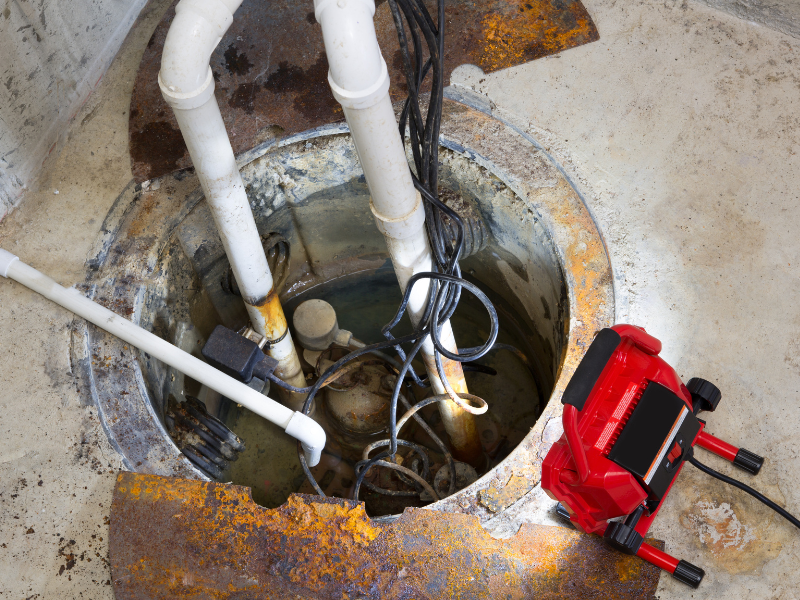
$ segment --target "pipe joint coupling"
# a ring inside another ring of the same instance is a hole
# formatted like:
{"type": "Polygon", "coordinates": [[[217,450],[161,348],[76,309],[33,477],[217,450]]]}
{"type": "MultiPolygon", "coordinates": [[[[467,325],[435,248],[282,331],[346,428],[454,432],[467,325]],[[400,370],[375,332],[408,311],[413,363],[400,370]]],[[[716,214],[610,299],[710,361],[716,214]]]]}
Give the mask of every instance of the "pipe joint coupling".
{"type": "Polygon", "coordinates": [[[8,276],[8,271],[12,263],[19,260],[17,256],[3,249],[0,249],[0,276],[4,277],[4,278],[8,276]]]}
{"type": "Polygon", "coordinates": [[[209,65],[206,78],[203,84],[195,90],[187,93],[181,93],[170,89],[163,82],[160,71],[157,80],[163,97],[168,104],[175,110],[188,110],[200,107],[206,103],[214,94],[215,85],[211,67],[209,65]]]}
{"type": "Polygon", "coordinates": [[[416,234],[420,229],[424,227],[425,214],[420,193],[415,190],[415,204],[411,211],[402,217],[390,218],[379,213],[373,202],[372,198],[370,198],[370,208],[376,220],[377,227],[383,235],[391,239],[400,240],[409,238],[416,234]]]}
{"type": "Polygon", "coordinates": [[[339,86],[332,77],[329,70],[328,81],[335,98],[344,108],[353,109],[365,109],[375,105],[389,92],[390,83],[387,66],[381,55],[381,71],[379,76],[375,83],[364,90],[358,91],[353,91],[347,90],[339,86]]]}

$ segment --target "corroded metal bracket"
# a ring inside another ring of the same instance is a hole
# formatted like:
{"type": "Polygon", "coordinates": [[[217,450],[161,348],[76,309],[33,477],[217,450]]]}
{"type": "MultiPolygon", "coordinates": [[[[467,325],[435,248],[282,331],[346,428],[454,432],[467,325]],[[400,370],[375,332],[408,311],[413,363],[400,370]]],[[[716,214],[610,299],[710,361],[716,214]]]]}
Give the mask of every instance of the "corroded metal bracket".
{"type": "Polygon", "coordinates": [[[113,586],[117,600],[169,598],[309,598],[362,599],[438,598],[637,599],[654,598],[660,570],[645,562],[606,547],[600,539],[563,528],[524,524],[515,536],[506,540],[493,539],[472,516],[409,508],[396,522],[384,525],[368,518],[361,503],[317,496],[294,495],[280,508],[268,510],[254,504],[246,487],[123,472],[118,475],[111,511],[110,552],[113,586]]]}

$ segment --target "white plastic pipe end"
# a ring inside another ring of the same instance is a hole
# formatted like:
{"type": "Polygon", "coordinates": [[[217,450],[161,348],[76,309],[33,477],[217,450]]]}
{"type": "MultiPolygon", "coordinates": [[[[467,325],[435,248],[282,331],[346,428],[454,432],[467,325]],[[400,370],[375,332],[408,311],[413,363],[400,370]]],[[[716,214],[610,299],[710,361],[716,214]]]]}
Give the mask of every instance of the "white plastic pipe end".
{"type": "Polygon", "coordinates": [[[320,462],[321,454],[326,442],[326,434],[320,425],[315,421],[301,412],[295,412],[291,418],[285,429],[286,433],[300,441],[309,467],[314,467],[320,462]]]}
{"type": "Polygon", "coordinates": [[[8,271],[12,263],[19,260],[17,256],[3,249],[0,249],[0,276],[6,278],[8,275],[8,271]]]}

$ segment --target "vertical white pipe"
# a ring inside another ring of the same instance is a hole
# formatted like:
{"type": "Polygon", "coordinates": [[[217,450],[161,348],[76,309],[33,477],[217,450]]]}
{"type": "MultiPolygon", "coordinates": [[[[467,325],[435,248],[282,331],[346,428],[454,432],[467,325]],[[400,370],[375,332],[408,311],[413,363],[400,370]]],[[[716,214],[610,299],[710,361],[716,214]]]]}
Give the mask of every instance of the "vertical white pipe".
{"type": "MultiPolygon", "coordinates": [[[[273,343],[267,352],[279,362],[276,373],[280,378],[297,387],[303,387],[305,382],[300,363],[279,301],[273,289],[273,281],[244,187],[214,93],[214,82],[209,63],[210,55],[232,22],[233,14],[242,0],[181,0],[176,8],[176,14],[165,41],[159,83],[163,96],[173,109],[219,232],[254,329],[273,343]]],[[[283,397],[295,407],[302,401],[301,397],[287,393],[283,397]]]]}
{"type": "MultiPolygon", "coordinates": [[[[334,95],[343,108],[371,194],[371,207],[378,227],[384,235],[401,288],[405,291],[408,281],[413,274],[432,270],[433,261],[424,223],[424,211],[419,193],[415,190],[389,95],[389,76],[376,37],[373,20],[375,9],[374,0],[315,0],[315,17],[321,25],[330,69],[328,79],[334,95]]],[[[452,402],[438,402],[444,423],[458,459],[478,465],[482,460],[482,451],[473,416],[452,402]]],[[[430,291],[430,281],[423,280],[414,285],[408,307],[408,313],[413,325],[418,324],[424,312],[430,291]]],[[[446,392],[435,367],[433,342],[428,337],[421,350],[434,391],[438,394],[446,392]]],[[[443,366],[449,382],[456,392],[468,392],[460,363],[443,358],[443,366]]],[[[441,339],[444,346],[453,353],[458,351],[449,321],[442,326],[441,339]]]]}

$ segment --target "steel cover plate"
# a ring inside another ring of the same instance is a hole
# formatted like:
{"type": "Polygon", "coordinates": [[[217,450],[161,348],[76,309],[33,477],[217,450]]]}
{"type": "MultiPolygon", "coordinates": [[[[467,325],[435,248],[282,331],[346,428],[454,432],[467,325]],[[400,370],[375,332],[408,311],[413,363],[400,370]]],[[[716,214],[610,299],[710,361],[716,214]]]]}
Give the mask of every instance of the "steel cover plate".
{"type": "Polygon", "coordinates": [[[499,599],[654,599],[660,570],[640,559],[612,550],[600,538],[557,527],[524,524],[513,538],[503,540],[493,539],[473,516],[410,508],[393,524],[380,524],[368,518],[361,503],[317,496],[294,495],[280,508],[268,510],[254,504],[246,487],[122,472],[118,477],[112,504],[109,541],[113,587],[117,600],[201,598],[260,599],[274,598],[325,599],[499,599]]]}

